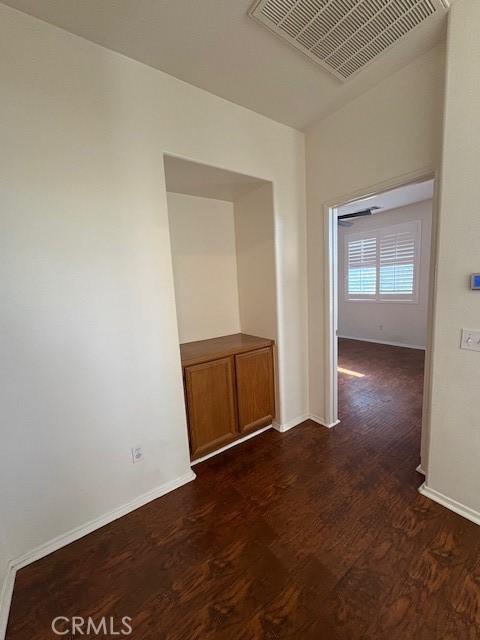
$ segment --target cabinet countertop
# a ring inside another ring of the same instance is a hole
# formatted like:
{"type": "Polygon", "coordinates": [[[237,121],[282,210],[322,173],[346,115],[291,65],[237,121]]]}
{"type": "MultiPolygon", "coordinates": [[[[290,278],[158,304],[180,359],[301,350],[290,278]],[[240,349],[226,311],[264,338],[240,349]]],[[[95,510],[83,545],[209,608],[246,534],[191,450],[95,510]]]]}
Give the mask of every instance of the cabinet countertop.
{"type": "Polygon", "coordinates": [[[263,338],[241,333],[199,341],[180,344],[182,366],[185,367],[233,355],[271,346],[274,344],[274,340],[267,338],[263,338]]]}

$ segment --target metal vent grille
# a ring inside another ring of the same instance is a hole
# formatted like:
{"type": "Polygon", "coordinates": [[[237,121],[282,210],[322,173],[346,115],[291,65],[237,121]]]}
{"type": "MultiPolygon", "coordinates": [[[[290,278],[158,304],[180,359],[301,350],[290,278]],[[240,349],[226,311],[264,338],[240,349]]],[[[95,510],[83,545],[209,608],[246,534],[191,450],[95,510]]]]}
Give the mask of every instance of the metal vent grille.
{"type": "Polygon", "coordinates": [[[365,67],[378,56],[422,23],[437,14],[446,12],[448,0],[257,0],[250,11],[250,15],[269,29],[286,40],[313,60],[332,73],[338,78],[345,81],[365,67]]]}

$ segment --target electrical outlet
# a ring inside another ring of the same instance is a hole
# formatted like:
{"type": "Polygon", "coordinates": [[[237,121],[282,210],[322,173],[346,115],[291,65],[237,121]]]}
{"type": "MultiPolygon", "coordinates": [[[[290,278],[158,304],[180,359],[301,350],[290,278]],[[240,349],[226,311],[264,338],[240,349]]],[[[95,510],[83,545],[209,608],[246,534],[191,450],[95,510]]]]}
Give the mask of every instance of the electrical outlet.
{"type": "Polygon", "coordinates": [[[136,446],[138,447],[132,447],[131,451],[132,463],[134,464],[139,462],[143,460],[143,450],[141,446],[136,446]]]}

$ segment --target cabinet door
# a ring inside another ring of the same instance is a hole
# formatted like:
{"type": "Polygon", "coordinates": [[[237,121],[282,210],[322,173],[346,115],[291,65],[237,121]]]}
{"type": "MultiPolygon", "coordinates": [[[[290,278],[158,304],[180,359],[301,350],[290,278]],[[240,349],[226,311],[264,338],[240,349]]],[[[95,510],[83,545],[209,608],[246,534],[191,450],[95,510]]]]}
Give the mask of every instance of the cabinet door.
{"type": "Polygon", "coordinates": [[[185,368],[185,380],[190,440],[190,446],[192,458],[197,458],[223,446],[233,440],[238,435],[235,391],[234,364],[232,356],[225,358],[185,368]]]}
{"type": "Polygon", "coordinates": [[[236,367],[238,402],[239,432],[244,433],[272,424],[275,412],[273,354],[271,346],[236,356],[236,367]]]}

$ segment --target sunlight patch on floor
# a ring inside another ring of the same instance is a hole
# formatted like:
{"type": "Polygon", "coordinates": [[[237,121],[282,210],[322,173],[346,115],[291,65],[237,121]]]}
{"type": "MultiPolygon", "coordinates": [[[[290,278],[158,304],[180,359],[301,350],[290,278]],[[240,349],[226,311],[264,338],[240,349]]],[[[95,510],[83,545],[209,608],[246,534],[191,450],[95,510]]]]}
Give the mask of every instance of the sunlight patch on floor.
{"type": "Polygon", "coordinates": [[[340,374],[341,373],[355,377],[360,378],[366,377],[364,376],[366,375],[359,372],[340,367],[338,367],[337,370],[340,374]]]}

